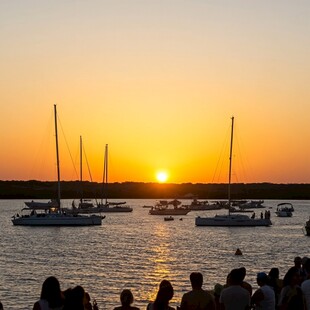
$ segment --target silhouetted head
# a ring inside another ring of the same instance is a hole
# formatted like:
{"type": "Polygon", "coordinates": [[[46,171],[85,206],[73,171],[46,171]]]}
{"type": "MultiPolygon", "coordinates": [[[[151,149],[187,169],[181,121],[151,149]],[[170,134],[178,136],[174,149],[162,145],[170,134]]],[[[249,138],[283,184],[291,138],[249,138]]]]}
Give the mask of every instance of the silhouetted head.
{"type": "Polygon", "coordinates": [[[122,306],[127,307],[128,307],[132,304],[134,300],[132,292],[128,289],[125,289],[121,292],[120,299],[122,306]]]}
{"type": "Polygon", "coordinates": [[[287,272],[284,277],[283,282],[284,286],[289,286],[287,285],[293,286],[299,284],[300,280],[300,277],[298,268],[295,267],[291,267],[287,272]]]}
{"type": "Polygon", "coordinates": [[[239,268],[240,275],[242,276],[242,281],[243,281],[246,275],[246,268],[244,267],[240,267],[242,268],[239,268]]]}
{"type": "Polygon", "coordinates": [[[308,259],[303,266],[304,270],[306,271],[309,276],[310,272],[310,259],[308,259]]]}
{"type": "Polygon", "coordinates": [[[154,302],[154,305],[155,309],[159,310],[160,309],[165,309],[168,305],[170,300],[173,298],[174,292],[173,288],[171,284],[168,280],[163,280],[160,284],[158,293],[154,302]]]}
{"type": "Polygon", "coordinates": [[[257,284],[260,286],[262,286],[268,283],[268,275],[264,272],[259,272],[257,275],[257,284]]]}
{"type": "Polygon", "coordinates": [[[229,284],[232,285],[241,285],[243,281],[243,275],[241,271],[240,273],[240,269],[234,269],[230,272],[229,279],[229,284]]]}
{"type": "Polygon", "coordinates": [[[294,258],[294,263],[295,267],[300,268],[302,263],[302,261],[301,257],[298,256],[294,258]]]}
{"type": "Polygon", "coordinates": [[[279,269],[277,268],[271,268],[271,269],[268,275],[270,277],[268,278],[275,279],[279,279],[279,269]]]}
{"type": "Polygon", "coordinates": [[[82,286],[77,286],[72,289],[66,291],[65,298],[65,304],[64,309],[67,310],[84,310],[84,300],[85,292],[82,286]]]}
{"type": "Polygon", "coordinates": [[[309,259],[308,257],[303,257],[302,259],[302,263],[303,269],[306,263],[309,259]]]}
{"type": "Polygon", "coordinates": [[[40,298],[46,300],[48,303],[50,308],[53,308],[60,307],[63,303],[62,295],[59,282],[56,277],[50,276],[52,277],[49,277],[44,281],[42,286],[40,298]]]}
{"type": "Polygon", "coordinates": [[[190,278],[191,284],[193,289],[200,289],[202,287],[203,281],[203,275],[199,272],[194,272],[190,274],[190,278]]]}

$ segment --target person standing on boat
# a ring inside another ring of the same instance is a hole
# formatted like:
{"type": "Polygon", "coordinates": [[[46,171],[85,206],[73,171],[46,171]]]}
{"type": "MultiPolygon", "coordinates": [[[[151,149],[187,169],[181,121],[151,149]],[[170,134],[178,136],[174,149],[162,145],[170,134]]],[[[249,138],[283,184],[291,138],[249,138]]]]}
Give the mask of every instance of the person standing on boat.
{"type": "Polygon", "coordinates": [[[208,292],[202,289],[203,280],[203,276],[201,273],[197,272],[193,272],[190,276],[190,280],[192,288],[192,291],[185,293],[182,298],[181,303],[180,310],[214,310],[215,308],[215,304],[214,297],[208,292]]]}

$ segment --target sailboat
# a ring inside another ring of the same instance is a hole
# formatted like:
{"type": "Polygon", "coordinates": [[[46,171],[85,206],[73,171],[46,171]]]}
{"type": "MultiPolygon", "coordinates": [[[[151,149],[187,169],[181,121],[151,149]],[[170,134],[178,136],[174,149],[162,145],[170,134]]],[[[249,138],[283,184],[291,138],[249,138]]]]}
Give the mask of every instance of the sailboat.
{"type": "Polygon", "coordinates": [[[63,211],[61,207],[60,174],[59,155],[58,142],[57,119],[57,112],[56,105],[54,105],[55,130],[56,144],[57,173],[57,200],[55,204],[51,205],[47,203],[40,203],[32,202],[32,204],[26,204],[27,208],[23,208],[22,212],[26,210],[29,214],[22,214],[21,217],[18,213],[12,217],[12,221],[13,225],[32,226],[79,226],[102,225],[102,217],[97,215],[86,216],[78,215],[70,215],[63,211]]]}
{"type": "MultiPolygon", "coordinates": [[[[81,197],[78,206],[75,205],[75,201],[73,199],[72,204],[72,209],[68,209],[67,212],[70,213],[76,214],[81,213],[94,213],[94,211],[93,211],[95,207],[91,200],[83,198],[83,194],[81,191],[81,197]]],[[[80,136],[80,182],[82,186],[83,182],[83,158],[83,147],[82,136],[80,136]]]]}
{"type": "Polygon", "coordinates": [[[100,202],[97,205],[97,209],[101,212],[132,212],[134,208],[127,206],[125,206],[126,202],[108,202],[107,196],[108,178],[108,144],[106,144],[105,147],[104,163],[103,176],[103,191],[105,195],[105,199],[102,198],[100,202]]]}
{"type": "Polygon", "coordinates": [[[263,219],[265,218],[250,218],[249,216],[241,214],[230,214],[231,202],[231,181],[232,159],[233,142],[234,122],[234,117],[232,117],[231,134],[230,144],[229,165],[229,171],[228,194],[228,215],[217,215],[213,217],[201,217],[199,216],[195,218],[195,226],[225,226],[229,227],[234,226],[268,226],[272,225],[270,218],[263,219]]]}

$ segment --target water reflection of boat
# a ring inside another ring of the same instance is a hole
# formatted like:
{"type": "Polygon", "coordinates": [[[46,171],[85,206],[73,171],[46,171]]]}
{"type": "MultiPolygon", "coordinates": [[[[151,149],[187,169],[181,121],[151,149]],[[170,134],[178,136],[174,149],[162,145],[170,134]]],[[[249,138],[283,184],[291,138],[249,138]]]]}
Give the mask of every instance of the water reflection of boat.
{"type": "Polygon", "coordinates": [[[191,211],[190,209],[185,206],[180,206],[181,202],[180,202],[176,200],[170,201],[162,200],[150,209],[149,214],[154,215],[185,215],[191,211]]]}

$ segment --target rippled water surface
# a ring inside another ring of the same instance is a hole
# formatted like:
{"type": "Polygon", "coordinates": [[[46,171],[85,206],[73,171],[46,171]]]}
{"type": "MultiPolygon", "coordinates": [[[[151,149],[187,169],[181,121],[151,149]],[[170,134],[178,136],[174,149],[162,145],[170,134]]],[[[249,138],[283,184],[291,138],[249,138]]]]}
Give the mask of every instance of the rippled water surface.
{"type": "MultiPolygon", "coordinates": [[[[132,200],[126,201],[135,209],[129,214],[107,214],[101,227],[32,227],[12,226],[11,216],[23,207],[23,200],[1,200],[0,205],[0,242],[1,246],[0,265],[0,298],[6,309],[32,309],[32,305],[39,297],[42,284],[46,277],[53,275],[59,279],[63,289],[81,284],[99,304],[100,309],[110,309],[119,304],[119,295],[122,289],[127,288],[131,289],[135,297],[135,305],[144,309],[148,302],[154,298],[158,284],[163,278],[170,279],[176,292],[171,305],[179,304],[182,294],[190,289],[189,274],[193,271],[203,272],[205,288],[212,289],[215,283],[223,283],[230,269],[242,266],[247,268],[247,280],[255,286],[255,274],[260,271],[269,271],[271,267],[279,267],[281,277],[292,263],[295,255],[309,256],[310,237],[304,236],[302,228],[310,214],[310,201],[293,201],[295,211],[292,218],[278,218],[274,216],[275,207],[279,201],[265,201],[265,206],[272,207],[271,211],[273,226],[248,228],[194,227],[194,220],[197,215],[214,215],[215,211],[203,212],[190,212],[187,216],[175,217],[175,221],[165,222],[163,217],[149,215],[148,210],[141,206],[154,204],[155,200],[132,200]],[[235,251],[239,246],[244,256],[234,256],[235,251]]],[[[64,201],[68,207],[72,201],[64,201]]],[[[222,213],[226,211],[216,211],[222,213]]]]}

